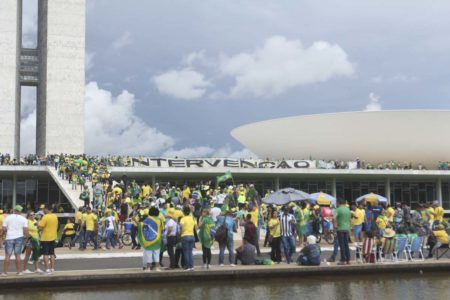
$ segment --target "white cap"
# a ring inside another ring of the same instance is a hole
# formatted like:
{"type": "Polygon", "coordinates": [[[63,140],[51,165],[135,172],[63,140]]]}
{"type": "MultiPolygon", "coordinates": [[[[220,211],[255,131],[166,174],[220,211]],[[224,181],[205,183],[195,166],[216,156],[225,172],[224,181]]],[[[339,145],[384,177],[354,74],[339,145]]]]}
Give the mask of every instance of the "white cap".
{"type": "Polygon", "coordinates": [[[307,243],[310,244],[316,244],[317,239],[316,238],[314,235],[309,235],[307,238],[307,243]]]}

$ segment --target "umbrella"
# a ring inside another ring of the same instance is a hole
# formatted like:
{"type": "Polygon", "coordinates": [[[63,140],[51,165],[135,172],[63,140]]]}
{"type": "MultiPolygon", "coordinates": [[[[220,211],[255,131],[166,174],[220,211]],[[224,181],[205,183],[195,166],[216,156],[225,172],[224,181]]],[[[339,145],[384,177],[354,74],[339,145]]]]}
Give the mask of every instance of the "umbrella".
{"type": "Polygon", "coordinates": [[[311,204],[326,205],[331,205],[329,204],[336,206],[336,198],[331,195],[321,192],[317,193],[315,193],[311,194],[309,199],[308,200],[311,204]]]}
{"type": "Polygon", "coordinates": [[[284,205],[290,202],[300,201],[305,200],[307,200],[310,196],[308,193],[298,190],[291,188],[286,188],[272,193],[264,199],[263,198],[263,202],[267,204],[284,205]]]}
{"type": "Polygon", "coordinates": [[[387,203],[387,198],[384,197],[377,194],[371,193],[358,197],[356,200],[356,203],[360,202],[364,200],[368,202],[372,203],[377,200],[379,201],[377,202],[382,202],[387,203]]]}

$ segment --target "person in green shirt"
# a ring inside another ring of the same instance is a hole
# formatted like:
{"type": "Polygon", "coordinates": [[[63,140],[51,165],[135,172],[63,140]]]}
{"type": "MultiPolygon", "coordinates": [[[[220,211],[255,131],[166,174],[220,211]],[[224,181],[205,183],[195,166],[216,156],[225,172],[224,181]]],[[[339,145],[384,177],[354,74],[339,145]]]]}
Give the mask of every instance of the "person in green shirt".
{"type": "Polygon", "coordinates": [[[340,260],[339,265],[350,265],[350,257],[349,242],[348,244],[349,239],[349,235],[351,220],[351,212],[349,208],[345,205],[345,201],[341,200],[337,203],[339,203],[339,207],[336,209],[334,223],[335,226],[333,227],[337,229],[337,235],[339,246],[341,252],[341,256],[340,260]]]}
{"type": "Polygon", "coordinates": [[[199,235],[199,239],[201,243],[202,247],[203,261],[203,269],[209,269],[211,261],[211,247],[214,241],[210,231],[215,227],[215,223],[211,217],[209,208],[205,208],[202,210],[202,214],[200,218],[199,235]]]}

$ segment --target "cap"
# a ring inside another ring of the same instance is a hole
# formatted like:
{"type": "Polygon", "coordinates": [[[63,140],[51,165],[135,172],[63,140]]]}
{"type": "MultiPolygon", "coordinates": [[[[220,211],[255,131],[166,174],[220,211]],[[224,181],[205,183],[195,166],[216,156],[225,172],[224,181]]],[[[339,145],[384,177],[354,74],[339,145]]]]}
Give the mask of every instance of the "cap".
{"type": "Polygon", "coordinates": [[[313,235],[309,235],[307,238],[307,243],[310,244],[316,244],[317,240],[315,236],[313,235]]]}
{"type": "Polygon", "coordinates": [[[14,209],[15,211],[22,212],[23,208],[21,205],[16,205],[14,209]]]}
{"type": "Polygon", "coordinates": [[[40,207],[40,209],[44,209],[45,208],[45,204],[41,204],[40,207]]]}

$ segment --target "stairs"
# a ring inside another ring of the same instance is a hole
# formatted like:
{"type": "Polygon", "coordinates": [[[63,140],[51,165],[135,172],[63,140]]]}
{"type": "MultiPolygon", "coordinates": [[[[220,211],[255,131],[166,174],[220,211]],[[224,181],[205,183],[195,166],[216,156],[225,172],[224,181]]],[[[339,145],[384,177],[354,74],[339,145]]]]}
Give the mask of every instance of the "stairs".
{"type": "Polygon", "coordinates": [[[57,171],[54,167],[48,166],[47,165],[47,169],[49,173],[54,180],[57,184],[60,189],[72,205],[76,210],[84,205],[84,202],[78,198],[80,197],[81,191],[78,186],[78,190],[72,190],[72,185],[67,181],[58,176],[57,171]]]}

